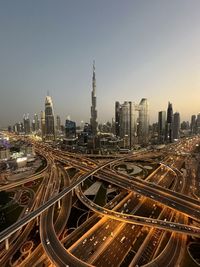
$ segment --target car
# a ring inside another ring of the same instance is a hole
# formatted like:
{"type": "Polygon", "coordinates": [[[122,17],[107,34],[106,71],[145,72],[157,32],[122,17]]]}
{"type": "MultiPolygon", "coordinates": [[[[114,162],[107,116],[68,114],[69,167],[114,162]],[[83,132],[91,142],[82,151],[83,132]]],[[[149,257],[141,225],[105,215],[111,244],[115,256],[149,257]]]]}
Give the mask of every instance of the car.
{"type": "Polygon", "coordinates": [[[105,229],[108,229],[109,228],[109,224],[107,224],[105,229]]]}
{"type": "Polygon", "coordinates": [[[99,241],[95,241],[94,246],[96,246],[98,242],[99,241]]]}
{"type": "Polygon", "coordinates": [[[103,241],[105,241],[107,237],[105,235],[103,238],[103,241]]]}
{"type": "Polygon", "coordinates": [[[120,243],[124,243],[125,240],[125,236],[123,236],[120,241],[120,243]]]}
{"type": "Polygon", "coordinates": [[[47,237],[46,242],[46,244],[49,245],[50,243],[49,239],[47,237]]]}
{"type": "Polygon", "coordinates": [[[26,208],[25,213],[26,215],[28,213],[29,209],[30,208],[26,208]]]}
{"type": "Polygon", "coordinates": [[[90,241],[94,240],[94,234],[90,239],[90,241]]]}
{"type": "Polygon", "coordinates": [[[87,239],[88,238],[84,239],[83,244],[85,244],[87,240],[87,239]]]}

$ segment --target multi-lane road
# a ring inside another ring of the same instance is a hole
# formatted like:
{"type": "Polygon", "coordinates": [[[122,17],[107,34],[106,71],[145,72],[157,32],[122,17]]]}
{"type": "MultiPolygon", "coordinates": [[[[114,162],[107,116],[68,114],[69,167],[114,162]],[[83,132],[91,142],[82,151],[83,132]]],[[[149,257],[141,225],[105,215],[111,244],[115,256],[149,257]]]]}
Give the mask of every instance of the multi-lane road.
{"type": "MultiPolygon", "coordinates": [[[[161,251],[167,248],[166,243],[167,238],[177,247],[174,261],[178,259],[180,245],[183,244],[184,236],[200,236],[200,228],[187,224],[187,216],[200,222],[200,201],[196,198],[192,198],[191,194],[185,195],[188,176],[184,175],[181,168],[186,157],[195,149],[195,145],[199,142],[198,137],[191,139],[185,139],[168,149],[163,156],[163,160],[155,171],[144,179],[133,177],[115,172],[112,166],[128,159],[134,161],[144,158],[154,158],[155,151],[142,151],[105,161],[101,164],[84,156],[64,152],[42,143],[33,142],[37,152],[47,159],[47,166],[41,172],[14,183],[3,185],[0,190],[7,190],[36,179],[50,177],[45,186],[45,194],[37,198],[38,203],[31,212],[0,233],[0,241],[4,241],[24,226],[40,216],[40,239],[44,250],[42,255],[38,253],[37,260],[47,265],[51,263],[57,266],[118,266],[122,263],[122,266],[135,266],[155,260],[161,251]],[[80,236],[79,231],[85,231],[77,229],[77,239],[66,250],[59,238],[64,229],[70,214],[71,204],[69,197],[68,210],[62,208],[64,201],[75,188],[78,197],[82,203],[96,214],[104,217],[88,229],[80,236]],[[83,181],[92,176],[100,181],[104,181],[117,187],[128,193],[127,197],[122,200],[111,203],[107,208],[98,205],[86,197],[82,188],[83,181]],[[61,173],[63,168],[59,163],[76,168],[79,172],[75,179],[61,187],[61,173]],[[61,200],[61,207],[56,226],[53,219],[55,209],[61,200]]],[[[34,261],[34,257],[26,258],[27,264],[34,261]]],[[[11,249],[15,246],[10,246],[8,253],[12,254],[11,249]]],[[[161,262],[165,260],[158,258],[161,262]]]]}

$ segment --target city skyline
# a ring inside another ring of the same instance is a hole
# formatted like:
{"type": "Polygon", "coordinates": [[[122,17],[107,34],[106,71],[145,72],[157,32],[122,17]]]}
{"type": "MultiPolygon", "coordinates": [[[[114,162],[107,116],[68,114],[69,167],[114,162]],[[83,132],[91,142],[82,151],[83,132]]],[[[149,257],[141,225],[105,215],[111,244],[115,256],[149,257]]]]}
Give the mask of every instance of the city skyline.
{"type": "Polygon", "coordinates": [[[137,103],[142,97],[149,100],[150,123],[157,122],[157,111],[166,110],[168,101],[173,102],[174,112],[179,112],[182,120],[190,120],[192,114],[196,114],[200,111],[197,97],[199,86],[199,64],[200,20],[198,12],[200,5],[197,1],[176,1],[172,3],[163,2],[161,5],[158,1],[144,2],[128,1],[124,4],[119,1],[112,1],[107,6],[103,2],[93,3],[89,1],[68,3],[61,1],[59,5],[49,1],[36,2],[31,4],[21,0],[17,3],[5,2],[0,4],[0,26],[1,34],[0,55],[0,75],[1,79],[0,88],[1,93],[0,104],[0,127],[5,127],[18,121],[22,121],[23,115],[28,113],[33,117],[35,113],[39,114],[43,108],[43,100],[49,90],[54,102],[55,114],[61,116],[62,122],[68,116],[79,125],[81,121],[90,122],[90,101],[92,61],[96,59],[97,87],[97,106],[99,123],[111,120],[114,116],[115,101],[132,101],[137,103]]]}

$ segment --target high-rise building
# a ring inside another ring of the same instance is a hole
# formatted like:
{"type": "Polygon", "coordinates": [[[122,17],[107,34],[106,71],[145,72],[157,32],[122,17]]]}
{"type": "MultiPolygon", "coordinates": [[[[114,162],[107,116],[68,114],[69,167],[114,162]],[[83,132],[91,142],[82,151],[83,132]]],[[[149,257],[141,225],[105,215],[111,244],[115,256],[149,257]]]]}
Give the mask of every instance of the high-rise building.
{"type": "Polygon", "coordinates": [[[20,123],[16,123],[13,127],[13,131],[16,133],[20,134],[24,133],[24,126],[22,122],[18,122],[20,123]]]}
{"type": "Polygon", "coordinates": [[[149,138],[149,106],[148,102],[146,98],[143,98],[140,103],[139,106],[139,116],[138,133],[138,140],[139,144],[145,145],[148,144],[149,138]]]}
{"type": "Polygon", "coordinates": [[[166,121],[166,111],[160,111],[158,114],[158,141],[161,143],[163,143],[165,139],[165,135],[166,121]]]}
{"type": "Polygon", "coordinates": [[[117,100],[115,103],[115,133],[117,137],[120,137],[120,116],[121,106],[119,102],[117,100]]]}
{"type": "Polygon", "coordinates": [[[130,127],[130,118],[129,114],[130,112],[129,103],[130,102],[126,101],[122,104],[118,103],[120,102],[115,102],[115,132],[116,136],[120,138],[120,139],[124,139],[124,147],[126,146],[130,146],[130,141],[128,144],[127,142],[129,137],[130,140],[130,131],[129,133],[130,127]],[[126,141],[125,139],[126,137],[126,141]]]}
{"type": "Polygon", "coordinates": [[[97,125],[98,125],[97,121],[97,117],[96,102],[96,84],[95,67],[95,62],[93,62],[93,70],[92,85],[92,89],[91,98],[92,102],[91,111],[91,117],[90,122],[92,131],[92,135],[95,136],[97,133],[97,125]]]}
{"type": "Polygon", "coordinates": [[[67,139],[75,139],[76,137],[76,123],[73,121],[67,119],[65,123],[65,135],[67,139]]]}
{"type": "Polygon", "coordinates": [[[200,132],[200,112],[198,115],[197,113],[196,124],[196,133],[199,134],[200,132]]]}
{"type": "Polygon", "coordinates": [[[191,118],[191,122],[190,126],[191,132],[193,135],[196,131],[196,115],[192,115],[191,118]]]}
{"type": "Polygon", "coordinates": [[[56,128],[57,132],[60,132],[61,130],[61,121],[60,116],[57,115],[56,118],[56,128]]]}
{"type": "Polygon", "coordinates": [[[175,114],[174,112],[173,119],[173,140],[176,140],[180,138],[180,115],[177,111],[175,114]]]}
{"type": "Polygon", "coordinates": [[[48,141],[54,141],[55,139],[55,135],[54,118],[53,105],[52,98],[50,96],[46,96],[45,103],[45,140],[48,141]]]}
{"type": "Polygon", "coordinates": [[[146,107],[142,101],[142,108],[140,105],[136,105],[134,102],[126,101],[122,104],[118,102],[115,103],[115,132],[116,136],[117,136],[124,140],[124,147],[130,147],[130,149],[133,145],[137,143],[137,112],[139,111],[140,138],[141,144],[146,143],[146,134],[149,132],[146,129],[148,122],[148,107],[146,110],[146,107]],[[141,141],[143,135],[144,139],[144,140],[141,141]],[[145,137],[144,135],[145,132],[145,137]]]}
{"type": "Polygon", "coordinates": [[[36,130],[35,124],[35,120],[33,118],[32,123],[32,132],[35,132],[36,130]]]}
{"type": "Polygon", "coordinates": [[[166,132],[166,141],[171,143],[173,140],[173,112],[172,103],[168,102],[167,117],[166,132]]]}
{"type": "Polygon", "coordinates": [[[40,128],[38,116],[37,114],[34,114],[35,128],[36,133],[39,129],[40,128]]]}
{"type": "MultiPolygon", "coordinates": [[[[180,128],[182,130],[189,130],[190,129],[190,125],[189,121],[183,121],[182,123],[181,121],[180,128]]],[[[196,127],[195,126],[195,128],[196,128],[196,127]]]]}
{"type": "Polygon", "coordinates": [[[46,139],[45,138],[45,112],[43,111],[41,111],[41,124],[40,128],[41,126],[41,130],[42,140],[46,139]]]}
{"type": "Polygon", "coordinates": [[[31,130],[30,123],[29,114],[24,114],[23,120],[24,126],[24,130],[25,134],[30,134],[31,130]]]}

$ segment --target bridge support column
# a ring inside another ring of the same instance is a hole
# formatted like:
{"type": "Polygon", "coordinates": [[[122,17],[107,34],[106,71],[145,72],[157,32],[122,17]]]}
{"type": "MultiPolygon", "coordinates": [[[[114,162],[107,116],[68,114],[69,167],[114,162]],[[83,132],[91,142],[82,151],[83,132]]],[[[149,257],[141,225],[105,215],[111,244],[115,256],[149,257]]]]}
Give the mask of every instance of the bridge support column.
{"type": "Polygon", "coordinates": [[[74,196],[74,189],[72,189],[72,196],[74,196]]]}
{"type": "Polygon", "coordinates": [[[5,240],[5,249],[8,250],[9,248],[9,239],[7,237],[5,240]]]}
{"type": "Polygon", "coordinates": [[[84,186],[84,182],[82,182],[81,185],[84,186]]]}
{"type": "Polygon", "coordinates": [[[58,209],[62,208],[61,207],[61,202],[62,201],[58,200],[58,209]]]}
{"type": "Polygon", "coordinates": [[[36,219],[36,226],[40,225],[39,224],[39,215],[36,219]]]}

